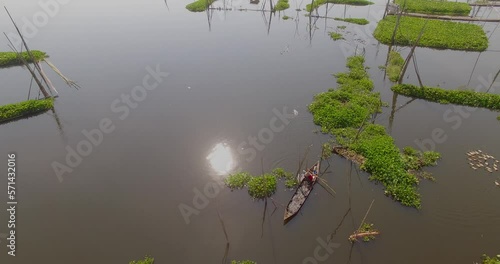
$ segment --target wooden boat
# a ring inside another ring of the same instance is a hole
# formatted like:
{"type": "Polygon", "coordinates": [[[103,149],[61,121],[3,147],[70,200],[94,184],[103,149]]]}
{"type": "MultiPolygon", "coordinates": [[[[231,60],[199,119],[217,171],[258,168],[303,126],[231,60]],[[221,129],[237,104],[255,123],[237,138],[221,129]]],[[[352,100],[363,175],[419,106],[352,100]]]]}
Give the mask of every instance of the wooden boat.
{"type": "Polygon", "coordinates": [[[317,179],[312,182],[310,182],[306,176],[311,175],[318,177],[319,172],[320,168],[320,163],[319,161],[311,167],[308,171],[303,174],[300,183],[291,199],[286,208],[284,216],[284,224],[287,224],[299,211],[312,191],[314,185],[317,181],[317,179]]]}

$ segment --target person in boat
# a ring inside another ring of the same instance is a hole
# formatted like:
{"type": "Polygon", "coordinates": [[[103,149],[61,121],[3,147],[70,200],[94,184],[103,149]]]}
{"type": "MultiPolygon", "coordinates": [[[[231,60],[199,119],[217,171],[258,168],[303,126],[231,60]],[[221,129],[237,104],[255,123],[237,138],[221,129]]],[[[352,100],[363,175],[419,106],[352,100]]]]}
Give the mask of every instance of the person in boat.
{"type": "Polygon", "coordinates": [[[306,179],[311,183],[314,183],[316,181],[316,177],[315,175],[311,173],[307,173],[306,177],[305,175],[306,179]]]}

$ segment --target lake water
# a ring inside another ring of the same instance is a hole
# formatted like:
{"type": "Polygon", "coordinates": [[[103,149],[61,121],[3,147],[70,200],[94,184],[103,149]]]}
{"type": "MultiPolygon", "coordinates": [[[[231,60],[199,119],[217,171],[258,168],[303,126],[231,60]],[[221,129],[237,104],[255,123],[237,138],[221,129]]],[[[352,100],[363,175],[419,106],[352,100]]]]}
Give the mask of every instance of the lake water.
{"type": "MultiPolygon", "coordinates": [[[[44,66],[59,93],[54,112],[0,126],[0,170],[6,171],[6,153],[15,152],[18,157],[17,257],[9,257],[5,248],[8,216],[5,209],[0,210],[0,263],[123,263],[149,255],[155,256],[156,263],[220,263],[225,255],[226,240],[218,212],[223,220],[230,244],[228,260],[250,259],[262,263],[363,263],[470,263],[478,260],[482,254],[498,254],[500,231],[500,189],[493,184],[500,174],[470,169],[465,152],[478,149],[500,158],[498,113],[416,100],[391,115],[393,93],[379,66],[385,63],[388,47],[377,42],[371,34],[384,13],[385,1],[376,0],[374,5],[363,7],[329,6],[328,17],[364,17],[372,22],[365,27],[328,19],[310,19],[294,10],[306,4],[290,0],[291,9],[274,15],[252,11],[220,11],[192,13],[185,9],[186,1],[168,1],[168,7],[163,0],[83,1],[60,1],[58,10],[29,37],[30,48],[46,51],[52,61],[65,75],[78,82],[82,89],[69,88],[48,67],[44,66]],[[204,201],[199,194],[211,190],[210,186],[238,168],[258,175],[279,166],[296,173],[299,162],[310,147],[306,162],[310,165],[318,159],[322,145],[330,137],[320,134],[307,109],[314,95],[337,86],[332,73],[345,71],[346,56],[363,53],[376,89],[388,105],[376,122],[387,126],[398,146],[418,146],[417,142],[429,142],[436,130],[443,131],[447,138],[434,146],[444,156],[438,166],[428,169],[437,178],[436,182],[422,181],[419,187],[422,198],[422,210],[406,208],[384,196],[382,186],[369,181],[368,175],[338,156],[332,157],[325,177],[336,192],[335,198],[318,185],[299,214],[286,226],[282,225],[283,207],[293,194],[281,185],[273,198],[278,208],[269,199],[263,223],[264,201],[252,201],[245,190],[231,192],[227,187],[204,201]],[[56,162],[64,164],[69,148],[76,149],[87,138],[82,132],[97,129],[103,119],[114,127],[73,169],[58,178],[52,166],[56,162]],[[374,204],[367,218],[382,233],[375,241],[351,245],[347,238],[358,227],[373,198],[374,204]],[[149,84],[159,83],[157,87],[140,94],[141,100],[128,105],[122,101],[149,75],[149,84]],[[343,41],[332,41],[327,32],[339,30],[338,25],[346,25],[343,41]],[[331,239],[331,249],[321,250],[328,236],[339,226],[348,208],[352,209],[331,239]],[[190,217],[182,217],[179,206],[193,208],[190,217]],[[252,138],[264,137],[253,150],[249,150],[252,138]],[[284,13],[294,19],[282,20],[284,13]],[[158,69],[161,75],[150,75],[158,69]]],[[[485,90],[500,67],[500,36],[495,24],[484,25],[491,42],[488,51],[482,53],[417,49],[416,56],[423,84],[453,89],[466,86],[485,90]]],[[[30,82],[28,71],[20,67],[0,70],[1,88],[0,105],[26,100],[30,82]]],[[[20,27],[43,10],[38,2],[4,0],[20,27]]],[[[0,29],[5,32],[14,32],[6,15],[0,17],[0,29]]],[[[405,77],[405,82],[418,84],[412,64],[405,77]]],[[[246,2],[232,1],[235,7],[259,8],[246,2]]],[[[399,95],[396,108],[411,100],[399,95]]],[[[4,189],[0,202],[6,206],[7,195],[4,189]]],[[[0,185],[6,189],[7,179],[1,176],[0,185]]],[[[498,82],[489,92],[500,93],[498,82]]],[[[1,39],[2,50],[7,50],[7,40],[1,39]]],[[[410,48],[398,48],[405,57],[410,48]]],[[[499,16],[494,10],[488,17],[499,16]]],[[[318,9],[324,16],[326,7],[318,9]]]]}

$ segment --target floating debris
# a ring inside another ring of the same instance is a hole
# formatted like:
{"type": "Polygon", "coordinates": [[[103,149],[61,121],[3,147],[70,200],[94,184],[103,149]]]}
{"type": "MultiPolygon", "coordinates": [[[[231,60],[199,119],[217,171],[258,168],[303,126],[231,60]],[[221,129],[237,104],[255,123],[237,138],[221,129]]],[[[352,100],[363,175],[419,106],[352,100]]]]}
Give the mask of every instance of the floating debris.
{"type": "Polygon", "coordinates": [[[468,156],[468,162],[470,166],[473,170],[477,170],[479,168],[484,168],[487,172],[492,173],[495,171],[498,171],[498,166],[499,160],[495,158],[495,157],[483,152],[482,150],[478,150],[474,151],[470,151],[465,154],[468,156]]]}
{"type": "Polygon", "coordinates": [[[495,181],[496,186],[500,187],[500,183],[497,181],[495,181]]]}

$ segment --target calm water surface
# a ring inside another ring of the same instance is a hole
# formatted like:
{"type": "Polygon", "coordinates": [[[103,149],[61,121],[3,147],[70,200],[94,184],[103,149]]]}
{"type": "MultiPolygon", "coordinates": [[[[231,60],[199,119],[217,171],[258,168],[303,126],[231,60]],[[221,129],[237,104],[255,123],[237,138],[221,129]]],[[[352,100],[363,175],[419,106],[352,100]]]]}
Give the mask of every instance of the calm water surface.
{"type": "MultiPolygon", "coordinates": [[[[464,153],[475,148],[500,158],[499,123],[494,112],[436,104],[417,100],[398,110],[391,123],[392,86],[378,66],[384,64],[388,48],[372,38],[371,34],[382,15],[385,1],[377,0],[375,5],[364,7],[333,6],[328,16],[363,17],[372,21],[368,26],[351,25],[329,19],[310,20],[294,10],[299,6],[294,0],[285,14],[295,19],[284,21],[277,15],[256,12],[215,11],[209,16],[205,13],[190,13],[184,8],[186,1],[169,1],[167,7],[162,0],[131,1],[72,1],[66,4],[29,42],[31,48],[46,51],[61,71],[81,85],[81,90],[69,89],[53,72],[49,74],[60,94],[54,112],[0,126],[1,157],[14,150],[18,156],[18,220],[17,257],[8,257],[4,238],[0,235],[0,263],[127,263],[146,254],[153,255],[158,263],[220,263],[224,255],[226,240],[217,212],[223,217],[230,244],[229,259],[251,259],[261,263],[304,263],[338,226],[347,210],[352,208],[333,238],[336,247],[324,263],[394,263],[471,263],[484,254],[498,254],[500,231],[500,191],[493,183],[500,175],[469,169],[464,153]],[[274,197],[278,209],[269,201],[265,220],[262,225],[264,202],[253,201],[246,192],[224,189],[186,222],[179,210],[181,203],[192,207],[196,191],[202,191],[208,183],[221,180],[230,171],[239,168],[258,174],[278,166],[294,172],[309,145],[308,165],[314,163],[328,137],[317,132],[307,108],[315,94],[336,86],[332,73],[344,71],[346,55],[351,55],[355,48],[364,53],[376,88],[389,105],[376,121],[386,125],[400,148],[430,138],[434,129],[442,129],[448,138],[436,148],[444,157],[437,167],[429,169],[437,179],[435,183],[423,181],[419,187],[422,198],[422,210],[406,208],[384,196],[382,187],[367,180],[368,175],[339,157],[332,157],[326,178],[338,193],[334,198],[318,185],[299,215],[285,227],[282,223],[283,207],[292,194],[280,187],[274,197]],[[71,173],[65,174],[60,183],[51,166],[54,161],[64,163],[68,146],[75,148],[85,137],[81,131],[96,129],[103,118],[111,119],[115,128],[71,173]],[[135,107],[123,121],[111,108],[113,101],[131,92],[156,65],[170,74],[135,107]],[[249,154],[240,155],[239,145],[269,126],[275,112],[284,110],[299,113],[251,159],[249,154]],[[383,234],[373,243],[351,245],[347,238],[358,226],[373,198],[375,202],[368,218],[383,234]],[[343,34],[347,40],[334,42],[327,35],[339,25],[348,25],[343,34]],[[449,110],[463,112],[458,129],[453,129],[457,121],[447,123],[443,116],[449,110]]],[[[453,89],[482,85],[482,79],[490,80],[500,67],[500,36],[494,24],[484,26],[491,38],[489,51],[481,53],[417,49],[418,68],[425,84],[453,89]]],[[[26,70],[18,67],[0,71],[1,88],[0,105],[25,100],[30,81],[26,70]]],[[[6,4],[20,24],[41,10],[37,1],[5,0],[6,4]]],[[[0,212],[0,234],[7,232],[7,212],[3,208],[0,212]]],[[[0,17],[0,29],[6,32],[14,30],[5,15],[0,17]]],[[[414,68],[409,66],[406,82],[417,83],[414,68]]],[[[399,96],[396,108],[410,100],[399,96]]],[[[500,93],[500,85],[493,85],[492,93],[500,93]]],[[[7,40],[1,40],[2,51],[7,49],[7,40]]],[[[0,195],[0,203],[6,204],[7,195],[0,195]]],[[[0,186],[6,186],[7,178],[1,177],[0,186]]],[[[399,48],[405,57],[409,48],[399,48]]],[[[0,163],[1,170],[5,171],[6,161],[0,163]]],[[[255,7],[245,2],[242,7],[255,7]]]]}

